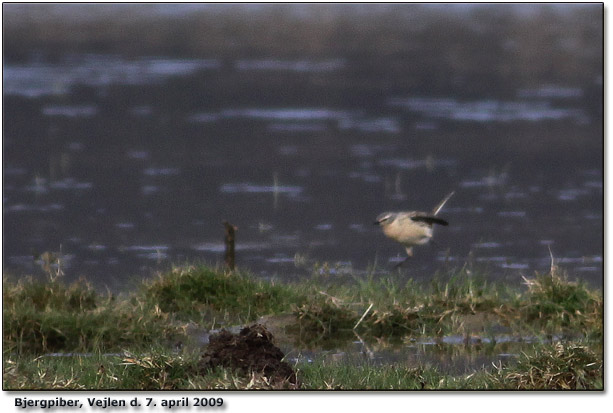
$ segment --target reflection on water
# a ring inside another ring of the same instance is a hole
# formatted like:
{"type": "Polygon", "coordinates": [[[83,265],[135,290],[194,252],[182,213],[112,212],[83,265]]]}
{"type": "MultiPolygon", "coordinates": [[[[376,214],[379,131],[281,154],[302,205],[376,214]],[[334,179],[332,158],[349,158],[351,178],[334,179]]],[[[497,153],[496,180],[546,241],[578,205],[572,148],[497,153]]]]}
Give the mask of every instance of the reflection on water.
{"type": "Polygon", "coordinates": [[[545,100],[537,101],[505,101],[487,100],[462,102],[452,98],[432,98],[413,97],[405,99],[399,98],[390,99],[388,103],[393,106],[401,106],[412,112],[415,112],[427,117],[458,121],[493,122],[560,120],[569,119],[579,122],[589,122],[587,115],[581,110],[569,108],[561,108],[553,107],[551,102],[545,100]]]}
{"type": "Polygon", "coordinates": [[[384,210],[430,210],[446,192],[457,192],[441,213],[451,225],[436,229],[434,244],[417,248],[415,257],[397,273],[399,277],[428,279],[431,274],[467,264],[480,264],[495,278],[517,284],[522,274],[549,270],[549,248],[571,275],[597,285],[602,282],[603,256],[602,115],[591,98],[602,89],[602,77],[592,73],[566,84],[562,75],[546,83],[530,80],[498,89],[475,89],[470,77],[458,77],[442,92],[437,78],[423,84],[431,69],[411,64],[413,53],[428,55],[433,68],[449,60],[418,42],[410,50],[398,49],[399,60],[386,61],[340,49],[324,57],[294,55],[290,57],[211,53],[207,58],[66,53],[52,60],[35,51],[20,61],[5,60],[3,68],[4,116],[3,162],[3,269],[16,274],[41,272],[34,259],[46,251],[62,251],[71,258],[63,263],[67,277],[89,276],[98,284],[120,289],[126,276],[147,276],[181,262],[221,262],[223,251],[223,219],[237,225],[237,265],[264,277],[308,275],[328,262],[330,268],[348,268],[359,277],[375,265],[375,273],[392,271],[393,264],[405,258],[403,248],[386,239],[371,222],[384,210]]]}
{"type": "Polygon", "coordinates": [[[91,117],[95,116],[98,110],[95,106],[89,105],[77,105],[73,106],[63,105],[55,105],[53,106],[47,106],[42,109],[42,114],[46,116],[55,116],[78,117],[91,117]]]}
{"type": "MultiPolygon", "coordinates": [[[[35,62],[25,65],[14,65],[8,64],[3,66],[3,88],[5,94],[18,95],[33,98],[49,95],[58,95],[67,94],[77,85],[97,87],[103,87],[115,84],[131,85],[148,84],[161,81],[170,76],[184,76],[200,70],[219,68],[220,64],[217,60],[182,60],[150,57],[130,60],[112,55],[100,55],[89,54],[68,56],[64,61],[52,64],[44,62],[35,62]]],[[[80,109],[68,106],[61,106],[48,109],[52,115],[60,115],[75,116],[75,114],[83,114],[84,109],[80,109]]],[[[89,114],[93,107],[84,112],[89,114]]]]}
{"type": "Polygon", "coordinates": [[[520,89],[517,94],[521,98],[579,98],[583,96],[583,89],[576,87],[562,87],[554,85],[543,85],[539,87],[534,89],[520,89]]]}
{"type": "MultiPolygon", "coordinates": [[[[515,336],[502,335],[494,337],[445,336],[437,338],[422,338],[405,343],[398,340],[392,343],[382,338],[375,343],[366,342],[360,338],[353,340],[333,341],[321,347],[300,350],[303,346],[287,337],[275,341],[286,355],[285,360],[293,364],[323,362],[327,364],[338,363],[345,365],[401,365],[408,369],[415,368],[432,367],[451,375],[461,375],[484,369],[489,369],[493,365],[506,364],[515,362],[522,352],[529,352],[536,344],[564,341],[564,337],[552,337],[546,340],[535,336],[515,336]]],[[[175,351],[200,351],[209,341],[211,335],[218,334],[220,330],[206,330],[190,323],[186,328],[187,336],[180,340],[180,345],[175,347],[175,351]]],[[[41,357],[91,357],[94,353],[74,353],[47,353],[41,357]]],[[[238,334],[243,327],[227,327],[226,330],[233,334],[238,334]]],[[[104,353],[104,357],[124,357],[123,353],[104,353]]]]}
{"type": "Polygon", "coordinates": [[[220,187],[220,191],[226,193],[283,193],[294,196],[300,194],[304,188],[293,186],[283,186],[275,185],[271,186],[250,184],[244,183],[238,184],[224,184],[220,187]]]}
{"type": "Polygon", "coordinates": [[[489,337],[459,336],[425,337],[404,342],[400,341],[390,342],[381,339],[376,342],[366,342],[362,339],[329,344],[329,348],[315,348],[308,350],[295,350],[301,345],[294,343],[281,343],[282,348],[286,347],[289,354],[288,359],[294,362],[314,363],[312,362],[339,363],[357,365],[368,363],[376,365],[401,365],[407,368],[418,368],[430,366],[450,374],[459,375],[466,374],[502,363],[506,364],[515,362],[522,352],[529,352],[537,344],[565,341],[565,337],[554,337],[547,339],[534,336],[520,336],[500,335],[489,337]]]}
{"type": "Polygon", "coordinates": [[[345,61],[341,59],[334,59],[318,61],[302,60],[259,59],[252,60],[244,59],[240,59],[235,62],[234,67],[238,70],[262,70],[304,72],[308,72],[312,73],[333,71],[341,69],[345,66],[345,61]]]}

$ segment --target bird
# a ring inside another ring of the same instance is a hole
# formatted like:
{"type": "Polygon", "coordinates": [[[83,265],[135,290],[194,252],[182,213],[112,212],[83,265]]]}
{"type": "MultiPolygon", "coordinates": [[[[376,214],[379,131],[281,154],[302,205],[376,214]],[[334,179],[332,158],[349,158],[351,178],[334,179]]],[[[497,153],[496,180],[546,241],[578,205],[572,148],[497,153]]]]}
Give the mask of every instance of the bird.
{"type": "Polygon", "coordinates": [[[430,212],[411,211],[393,212],[385,212],[377,216],[374,224],[381,226],[384,234],[388,237],[402,244],[406,248],[407,258],[399,263],[397,268],[413,256],[413,247],[426,244],[431,241],[433,234],[433,224],[445,226],[449,225],[447,221],[436,216],[447,202],[454,194],[453,190],[430,212]]]}

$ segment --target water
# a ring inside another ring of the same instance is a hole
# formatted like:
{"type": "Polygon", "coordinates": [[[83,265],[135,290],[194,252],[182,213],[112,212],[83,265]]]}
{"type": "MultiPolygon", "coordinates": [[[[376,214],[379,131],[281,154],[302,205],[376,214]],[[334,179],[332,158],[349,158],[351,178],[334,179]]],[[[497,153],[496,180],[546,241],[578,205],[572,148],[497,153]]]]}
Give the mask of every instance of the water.
{"type": "MultiPolygon", "coordinates": [[[[263,277],[288,279],[308,275],[326,261],[331,271],[350,271],[359,276],[372,269],[384,273],[405,257],[403,247],[384,237],[372,221],[383,210],[430,209],[452,190],[457,192],[440,214],[451,225],[437,228],[433,244],[415,249],[415,256],[401,271],[400,276],[427,279],[435,272],[472,263],[502,281],[519,284],[522,276],[550,269],[550,251],[571,277],[599,286],[603,278],[603,212],[602,113],[592,99],[603,88],[597,74],[580,82],[564,83],[559,76],[544,82],[490,90],[473,89],[469,80],[456,79],[447,91],[406,86],[407,76],[427,77],[423,68],[410,66],[380,78],[388,67],[339,49],[334,56],[276,57],[221,53],[204,58],[155,55],[126,57],[118,53],[66,52],[51,60],[34,52],[24,60],[4,62],[3,217],[3,271],[15,274],[42,274],[39,255],[48,250],[59,254],[67,278],[89,277],[95,284],[121,290],[128,278],[150,277],[175,265],[198,262],[218,263],[223,260],[223,220],[237,225],[237,265],[263,277]]],[[[580,56],[577,47],[569,55],[580,56]]]]}
{"type": "Polygon", "coordinates": [[[419,368],[425,366],[432,366],[448,374],[459,375],[468,374],[481,369],[491,369],[492,365],[504,365],[516,363],[522,352],[529,352],[534,349],[536,343],[540,344],[552,342],[541,338],[500,336],[493,338],[478,338],[468,339],[462,336],[447,336],[440,338],[426,338],[406,343],[379,341],[375,343],[368,343],[358,339],[341,347],[327,350],[318,349],[313,351],[304,350],[293,356],[293,352],[287,357],[289,361],[310,363],[320,361],[328,363],[333,362],[352,365],[387,365],[392,364],[401,365],[408,368],[419,368]]]}
{"type": "MultiPolygon", "coordinates": [[[[421,368],[425,366],[431,366],[452,375],[464,375],[483,369],[491,369],[492,365],[505,365],[515,363],[523,352],[531,352],[536,345],[557,342],[562,338],[557,337],[549,340],[536,337],[515,337],[503,335],[491,338],[468,338],[461,336],[447,336],[440,338],[425,338],[404,343],[400,341],[394,342],[379,340],[374,343],[368,343],[361,339],[328,345],[329,348],[311,348],[291,342],[283,342],[277,343],[286,355],[285,360],[293,365],[297,364],[318,362],[354,365],[373,365],[377,366],[393,364],[401,365],[407,368],[421,368]],[[296,350],[296,348],[308,348],[305,350],[296,350]]],[[[207,332],[190,332],[193,337],[186,337],[184,341],[179,341],[172,349],[177,352],[184,351],[190,352],[200,348],[208,343],[210,334],[218,334],[218,330],[207,332]]],[[[95,353],[56,353],[46,353],[41,357],[58,358],[94,357],[95,353]]],[[[128,353],[104,353],[102,357],[129,357],[128,353]]],[[[239,328],[226,329],[234,334],[238,334],[239,328]]]]}

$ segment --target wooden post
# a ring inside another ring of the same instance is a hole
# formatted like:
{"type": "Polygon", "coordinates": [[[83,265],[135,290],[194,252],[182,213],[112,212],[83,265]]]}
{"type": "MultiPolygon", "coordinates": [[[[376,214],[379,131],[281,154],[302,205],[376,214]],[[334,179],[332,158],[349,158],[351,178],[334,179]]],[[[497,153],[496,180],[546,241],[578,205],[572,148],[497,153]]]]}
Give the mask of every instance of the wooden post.
{"type": "Polygon", "coordinates": [[[225,262],[230,270],[234,270],[235,266],[235,232],[238,228],[226,221],[223,222],[225,229],[225,239],[224,237],[225,245],[225,262]]]}

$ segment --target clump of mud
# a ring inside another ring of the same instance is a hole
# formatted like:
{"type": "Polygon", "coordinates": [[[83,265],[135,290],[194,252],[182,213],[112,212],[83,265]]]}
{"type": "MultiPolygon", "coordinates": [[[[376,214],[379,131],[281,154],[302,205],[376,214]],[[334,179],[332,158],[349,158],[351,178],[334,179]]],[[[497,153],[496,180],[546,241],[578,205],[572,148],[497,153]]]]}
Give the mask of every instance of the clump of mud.
{"type": "Polygon", "coordinates": [[[271,385],[280,386],[297,387],[297,381],[296,374],[289,364],[281,360],[284,356],[283,352],[273,344],[273,336],[265,327],[259,324],[244,328],[237,334],[233,334],[225,330],[210,336],[208,347],[202,357],[200,365],[203,369],[222,367],[234,369],[246,374],[254,373],[263,375],[271,385]]]}

